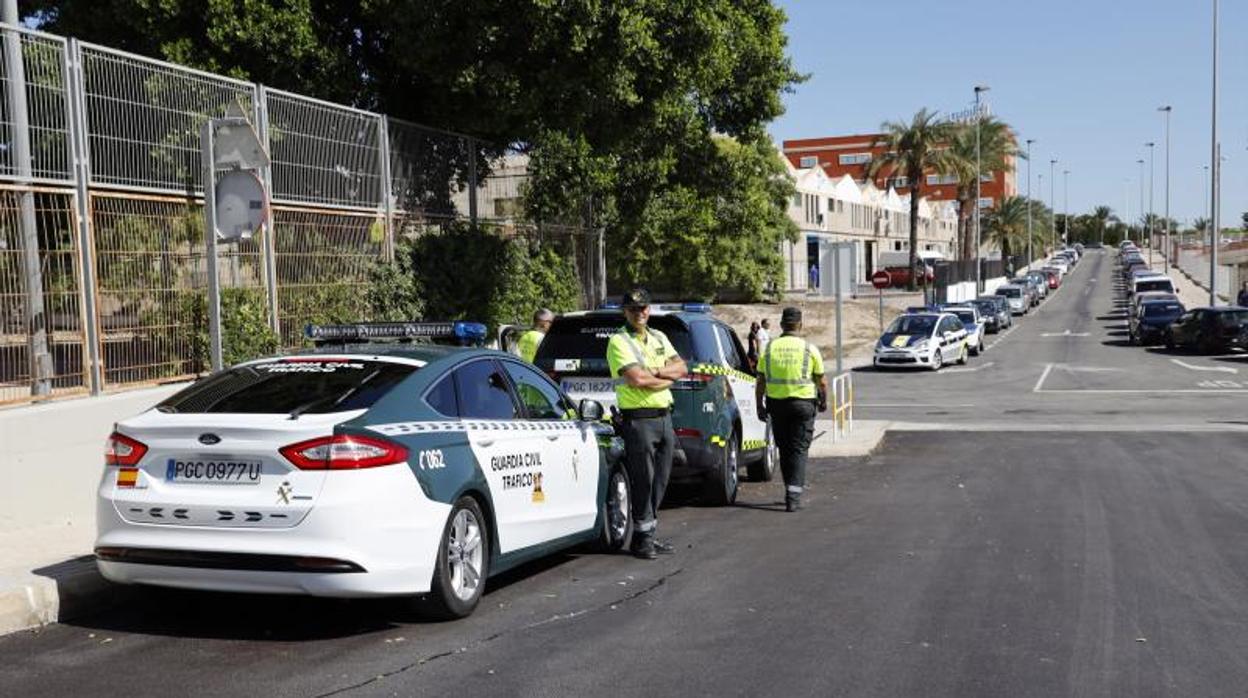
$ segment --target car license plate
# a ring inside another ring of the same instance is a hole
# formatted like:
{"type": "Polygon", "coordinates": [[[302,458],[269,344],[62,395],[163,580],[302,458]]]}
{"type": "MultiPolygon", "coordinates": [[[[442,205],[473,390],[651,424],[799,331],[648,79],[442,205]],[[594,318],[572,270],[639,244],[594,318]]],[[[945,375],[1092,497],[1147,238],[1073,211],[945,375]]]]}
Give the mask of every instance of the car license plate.
{"type": "Polygon", "coordinates": [[[167,462],[165,481],[173,483],[216,484],[225,485],[258,485],[264,470],[261,462],[252,460],[212,459],[178,459],[170,458],[167,462]]]}
{"type": "Polygon", "coordinates": [[[609,379],[564,379],[561,383],[561,388],[565,393],[574,394],[603,393],[610,393],[613,389],[613,381],[609,379]]]}

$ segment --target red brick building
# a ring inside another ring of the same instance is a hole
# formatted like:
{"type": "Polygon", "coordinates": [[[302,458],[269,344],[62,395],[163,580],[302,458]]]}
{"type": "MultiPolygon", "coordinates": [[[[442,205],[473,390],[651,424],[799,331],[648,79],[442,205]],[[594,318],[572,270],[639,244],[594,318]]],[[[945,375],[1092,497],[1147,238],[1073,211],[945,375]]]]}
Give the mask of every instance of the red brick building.
{"type": "MultiPolygon", "coordinates": [[[[782,152],[795,168],[804,169],[820,166],[829,177],[835,179],[848,174],[861,184],[866,181],[866,170],[871,160],[883,154],[886,148],[874,145],[881,134],[854,135],[788,140],[783,141],[782,152]]],[[[1018,194],[1012,158],[1005,172],[985,172],[981,190],[981,206],[993,207],[1004,197],[1018,194]]],[[[956,178],[928,173],[919,194],[933,201],[956,201],[957,187],[956,178]]],[[[905,177],[894,177],[891,171],[883,171],[875,178],[874,185],[885,191],[891,186],[903,197],[910,192],[910,184],[905,177]]]]}

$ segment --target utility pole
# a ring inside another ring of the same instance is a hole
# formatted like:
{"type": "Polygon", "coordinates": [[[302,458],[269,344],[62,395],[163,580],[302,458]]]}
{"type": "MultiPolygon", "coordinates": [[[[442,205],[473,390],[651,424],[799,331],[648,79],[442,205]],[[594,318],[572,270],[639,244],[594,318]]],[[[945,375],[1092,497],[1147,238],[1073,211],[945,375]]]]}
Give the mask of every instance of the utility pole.
{"type": "Polygon", "coordinates": [[[980,144],[980,135],[982,118],[980,112],[980,94],[991,89],[985,85],[978,85],[974,86],[975,106],[976,136],[976,200],[974,209],[976,234],[975,235],[976,284],[977,294],[983,292],[982,275],[982,261],[980,257],[982,245],[981,224],[981,201],[982,197],[981,186],[982,182],[980,144]]]}
{"type": "MultiPolygon", "coordinates": [[[[1144,217],[1145,206],[1144,205],[1145,200],[1144,195],[1144,165],[1146,161],[1142,157],[1136,160],[1139,167],[1139,211],[1142,218],[1144,217]]],[[[1143,223],[1141,229],[1140,242],[1146,242],[1143,223]]]]}
{"type": "Polygon", "coordinates": [[[1220,239],[1219,211],[1220,163],[1220,147],[1217,124],[1219,87],[1218,77],[1219,59],[1218,43],[1219,33],[1218,18],[1219,0],[1213,0],[1213,49],[1211,129],[1211,157],[1212,161],[1211,180],[1211,216],[1210,281],[1210,297],[1209,306],[1217,306],[1217,256],[1220,239]]]}
{"type": "Polygon", "coordinates": [[[1172,108],[1169,104],[1158,109],[1165,114],[1165,192],[1164,207],[1165,211],[1164,236],[1165,257],[1168,267],[1174,267],[1178,264],[1172,259],[1173,253],[1170,236],[1171,232],[1170,213],[1170,119],[1172,108]]]}
{"type": "Polygon", "coordinates": [[[1051,220],[1050,243],[1052,251],[1056,251],[1056,219],[1055,198],[1054,194],[1055,188],[1055,165],[1059,160],[1051,158],[1050,163],[1051,168],[1050,175],[1050,202],[1051,220]]]}
{"type": "Polygon", "coordinates": [[[1068,196],[1068,182],[1070,170],[1063,170],[1064,180],[1064,210],[1063,243],[1069,245],[1069,219],[1068,196]]]}
{"type": "Polygon", "coordinates": [[[1036,139],[1026,139],[1027,153],[1027,180],[1028,184],[1027,191],[1027,233],[1028,245],[1027,249],[1028,261],[1028,270],[1034,262],[1032,222],[1031,157],[1031,147],[1036,139]]]}
{"type": "Polygon", "coordinates": [[[1154,193],[1154,166],[1155,142],[1144,143],[1149,149],[1148,212],[1146,216],[1148,227],[1149,263],[1151,269],[1153,262],[1153,250],[1155,243],[1154,203],[1153,199],[1154,193]]]}
{"type": "MultiPolygon", "coordinates": [[[[22,264],[26,303],[24,320],[28,346],[28,360],[31,395],[42,396],[51,394],[54,363],[48,347],[47,322],[34,194],[27,187],[31,186],[33,173],[26,85],[21,33],[7,29],[3,33],[5,63],[8,86],[6,90],[12,163],[18,184],[22,189],[19,194],[19,225],[22,243],[22,264]]],[[[16,0],[4,0],[0,17],[8,25],[19,26],[20,20],[16,0]]]]}

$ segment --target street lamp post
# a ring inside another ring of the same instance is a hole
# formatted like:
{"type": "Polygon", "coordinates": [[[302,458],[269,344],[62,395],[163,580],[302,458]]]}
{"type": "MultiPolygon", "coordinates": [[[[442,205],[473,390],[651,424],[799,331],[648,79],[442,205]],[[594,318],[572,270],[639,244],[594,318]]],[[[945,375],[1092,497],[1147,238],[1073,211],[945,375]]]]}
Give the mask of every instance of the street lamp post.
{"type": "Polygon", "coordinates": [[[1068,185],[1070,170],[1063,170],[1064,180],[1064,205],[1063,238],[1063,245],[1069,245],[1069,219],[1068,196],[1068,185]]]}
{"type": "Polygon", "coordinates": [[[1170,120],[1172,108],[1169,104],[1157,110],[1165,113],[1165,190],[1164,207],[1165,211],[1164,236],[1165,257],[1167,266],[1172,267],[1177,266],[1172,258],[1173,254],[1170,237],[1171,232],[1170,227],[1170,120]]]}
{"type": "MultiPolygon", "coordinates": [[[[1146,161],[1142,157],[1136,160],[1139,167],[1139,213],[1143,219],[1145,210],[1144,203],[1144,165],[1146,161]]],[[[1140,242],[1146,242],[1144,231],[1144,225],[1142,224],[1141,229],[1140,242]]]]}
{"type": "Polygon", "coordinates": [[[1031,146],[1035,141],[1035,139],[1026,139],[1028,168],[1027,173],[1028,184],[1027,191],[1027,233],[1028,245],[1027,249],[1028,259],[1028,269],[1034,263],[1032,221],[1031,160],[1031,146]]]}
{"type": "Polygon", "coordinates": [[[1124,203],[1125,215],[1124,220],[1126,229],[1125,230],[1126,240],[1131,241],[1130,208],[1130,195],[1129,177],[1124,179],[1124,203]]]}
{"type": "Polygon", "coordinates": [[[1217,124],[1219,87],[1218,76],[1219,61],[1218,42],[1219,29],[1218,22],[1219,0],[1213,0],[1213,46],[1211,132],[1211,217],[1210,221],[1211,237],[1209,278],[1210,278],[1210,306],[1217,306],[1217,248],[1219,241],[1219,207],[1220,145],[1218,141],[1218,128],[1217,124]]]}
{"type": "Polygon", "coordinates": [[[982,119],[980,113],[980,94],[991,89],[986,85],[978,85],[974,86],[975,108],[976,138],[976,200],[974,209],[975,219],[975,246],[976,282],[977,294],[983,291],[982,278],[982,262],[980,258],[982,241],[981,232],[981,200],[982,196],[981,189],[982,182],[980,144],[980,127],[982,119]]]}
{"type": "Polygon", "coordinates": [[[1055,198],[1054,193],[1055,179],[1054,172],[1055,164],[1059,161],[1056,159],[1050,159],[1050,211],[1052,212],[1051,219],[1050,246],[1052,250],[1056,251],[1056,229],[1055,198]]]}
{"type": "Polygon", "coordinates": [[[1148,212],[1145,218],[1148,226],[1149,264],[1151,270],[1153,262],[1153,249],[1155,245],[1154,207],[1153,203],[1154,187],[1154,166],[1155,142],[1148,142],[1144,145],[1149,148],[1148,212]]]}

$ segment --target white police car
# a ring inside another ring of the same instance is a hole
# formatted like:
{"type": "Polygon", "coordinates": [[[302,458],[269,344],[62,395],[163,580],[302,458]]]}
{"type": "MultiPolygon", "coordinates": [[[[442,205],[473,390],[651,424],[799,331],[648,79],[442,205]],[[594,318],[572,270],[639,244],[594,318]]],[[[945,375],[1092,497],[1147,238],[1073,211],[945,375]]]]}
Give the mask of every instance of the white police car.
{"type": "Polygon", "coordinates": [[[874,351],[873,363],[876,368],[893,367],[924,367],[937,371],[948,362],[966,363],[968,353],[966,328],[955,314],[938,312],[909,312],[895,318],[877,342],[874,351]]]}
{"type": "Polygon", "coordinates": [[[977,308],[969,304],[965,305],[943,305],[942,311],[956,315],[962,322],[967,333],[966,344],[971,356],[978,356],[985,350],[984,341],[986,322],[980,315],[977,308]]]}
{"type": "Polygon", "coordinates": [[[106,464],[98,492],[97,564],[104,577],[117,582],[236,592],[297,593],[335,597],[425,595],[429,611],[457,618],[472,613],[490,575],[560,548],[592,540],[611,551],[626,546],[631,530],[628,481],[621,466],[622,442],[601,421],[602,405],[588,400],[574,406],[550,379],[514,356],[485,349],[417,344],[360,343],[361,339],[384,337],[479,338],[485,327],[468,323],[389,323],[308,328],[312,336],[342,343],[299,354],[250,361],[200,380],[146,412],[119,423],[106,445],[106,464]]]}

